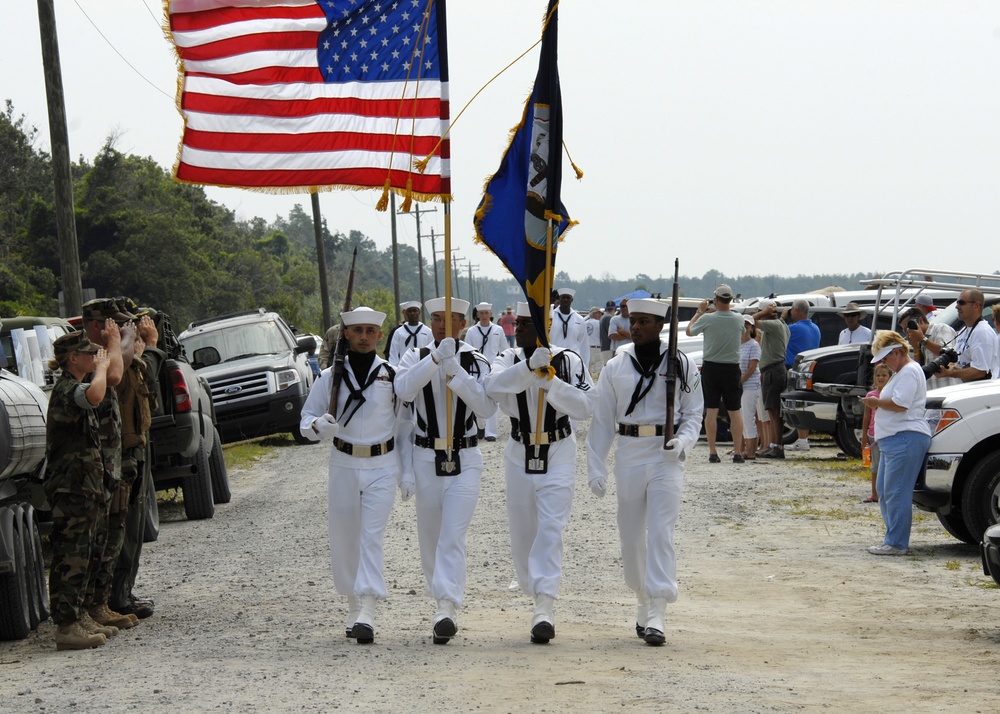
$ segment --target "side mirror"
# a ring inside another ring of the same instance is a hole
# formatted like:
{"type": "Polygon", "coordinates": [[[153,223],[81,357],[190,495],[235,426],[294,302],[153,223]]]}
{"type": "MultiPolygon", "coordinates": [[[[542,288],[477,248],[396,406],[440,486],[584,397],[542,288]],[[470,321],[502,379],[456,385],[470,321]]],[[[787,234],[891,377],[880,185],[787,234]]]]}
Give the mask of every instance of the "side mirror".
{"type": "Polygon", "coordinates": [[[214,365],[221,362],[221,357],[219,351],[214,347],[208,346],[195,350],[193,354],[192,366],[196,369],[214,365]]]}
{"type": "Polygon", "coordinates": [[[315,339],[311,334],[305,334],[296,336],[297,345],[296,350],[296,354],[307,353],[315,350],[317,346],[315,339]]]}

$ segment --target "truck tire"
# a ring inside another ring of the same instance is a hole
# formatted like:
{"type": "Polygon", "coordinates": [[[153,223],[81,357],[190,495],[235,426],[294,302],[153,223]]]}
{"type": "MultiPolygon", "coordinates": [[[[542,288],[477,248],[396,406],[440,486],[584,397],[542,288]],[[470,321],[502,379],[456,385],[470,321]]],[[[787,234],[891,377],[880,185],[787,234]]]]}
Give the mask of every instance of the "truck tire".
{"type": "Polygon", "coordinates": [[[969,543],[978,544],[987,528],[997,522],[1000,515],[1000,450],[989,454],[978,462],[970,472],[962,493],[961,508],[968,532],[972,539],[969,543]]]}
{"type": "Polygon", "coordinates": [[[18,514],[16,510],[9,508],[0,508],[0,536],[6,540],[9,536],[9,547],[13,554],[14,562],[14,571],[0,575],[0,640],[7,641],[25,639],[31,631],[30,618],[29,585],[26,575],[25,560],[25,552],[20,525],[14,520],[18,514]]]}
{"type": "Polygon", "coordinates": [[[49,617],[49,601],[41,539],[34,517],[34,509],[29,505],[24,508],[22,519],[23,527],[22,538],[25,554],[25,574],[28,582],[30,613],[30,625],[32,630],[49,617]]]}
{"type": "Polygon", "coordinates": [[[223,453],[221,439],[217,429],[215,429],[215,439],[209,457],[214,504],[228,504],[231,500],[231,492],[227,468],[223,453]]]}
{"type": "Polygon", "coordinates": [[[843,414],[839,414],[836,422],[835,441],[843,452],[848,456],[854,458],[861,458],[862,454],[861,441],[860,443],[861,430],[856,428],[849,424],[843,414]]]}
{"type": "Polygon", "coordinates": [[[147,472],[144,477],[143,482],[143,487],[145,491],[145,504],[146,512],[143,524],[143,543],[154,542],[158,539],[160,526],[156,488],[154,479],[151,472],[147,472]]]}
{"type": "Polygon", "coordinates": [[[963,516],[960,510],[954,509],[946,515],[939,512],[936,513],[938,519],[947,532],[955,538],[965,543],[971,544],[975,544],[979,541],[974,540],[969,533],[963,516]]]}
{"type": "Polygon", "coordinates": [[[188,520],[198,520],[212,518],[214,513],[211,472],[209,461],[209,453],[203,436],[195,455],[193,467],[196,471],[185,478],[182,488],[185,511],[188,520]]]}
{"type": "Polygon", "coordinates": [[[296,427],[291,433],[292,437],[296,444],[301,445],[314,445],[320,443],[317,441],[313,441],[302,435],[300,431],[296,427]]]}

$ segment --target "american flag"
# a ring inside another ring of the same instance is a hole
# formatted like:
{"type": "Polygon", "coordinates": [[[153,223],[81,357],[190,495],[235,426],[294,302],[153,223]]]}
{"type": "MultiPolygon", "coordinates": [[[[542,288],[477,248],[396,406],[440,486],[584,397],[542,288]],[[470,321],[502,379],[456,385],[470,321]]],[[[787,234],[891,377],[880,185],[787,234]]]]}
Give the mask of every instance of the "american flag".
{"type": "Polygon", "coordinates": [[[409,182],[414,200],[450,199],[449,143],[440,141],[449,118],[445,0],[170,0],[168,7],[169,30],[181,64],[180,109],[186,124],[174,176],[180,181],[207,185],[308,190],[313,187],[382,188],[388,178],[393,188],[404,190],[409,182]],[[433,153],[423,174],[414,171],[412,162],[433,153]]]}

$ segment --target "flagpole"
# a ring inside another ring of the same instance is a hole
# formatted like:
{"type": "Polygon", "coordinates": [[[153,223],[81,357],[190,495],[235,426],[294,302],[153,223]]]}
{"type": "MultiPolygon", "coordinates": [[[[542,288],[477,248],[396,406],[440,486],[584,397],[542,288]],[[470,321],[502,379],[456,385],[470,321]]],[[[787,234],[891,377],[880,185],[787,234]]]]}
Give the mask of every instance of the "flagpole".
{"type": "MultiPolygon", "coordinates": [[[[446,337],[452,337],[451,332],[453,324],[451,285],[451,221],[450,200],[444,203],[444,247],[445,313],[446,337]]],[[[446,421],[445,425],[446,435],[446,451],[450,460],[453,447],[452,408],[452,394],[450,387],[446,387],[446,421]]],[[[446,385],[452,380],[449,375],[446,379],[446,385]]],[[[457,338],[455,338],[457,357],[458,349],[457,338]]]]}
{"type": "MultiPolygon", "coordinates": [[[[546,244],[546,259],[543,284],[545,292],[546,308],[544,312],[544,324],[546,337],[551,349],[551,312],[550,308],[551,302],[551,294],[553,286],[552,263],[553,221],[550,217],[547,223],[546,244]]],[[[535,455],[537,459],[540,453],[541,436],[543,429],[545,398],[546,389],[540,387],[538,395],[538,403],[535,433],[536,439],[535,455]]]]}

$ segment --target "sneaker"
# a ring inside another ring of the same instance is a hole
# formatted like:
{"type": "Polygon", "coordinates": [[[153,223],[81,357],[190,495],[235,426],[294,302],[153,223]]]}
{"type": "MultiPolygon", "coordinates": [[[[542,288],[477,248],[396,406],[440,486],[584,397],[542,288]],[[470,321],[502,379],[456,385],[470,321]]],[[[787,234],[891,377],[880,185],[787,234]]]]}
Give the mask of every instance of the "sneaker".
{"type": "Polygon", "coordinates": [[[785,447],[785,450],[791,452],[806,452],[810,451],[810,445],[807,439],[799,439],[785,447]]]}
{"type": "Polygon", "coordinates": [[[711,463],[719,463],[722,461],[717,453],[710,454],[709,461],[711,463]]]}
{"type": "Polygon", "coordinates": [[[785,459],[784,449],[777,447],[771,447],[761,454],[759,455],[763,458],[772,459],[785,459]]]}
{"type": "Polygon", "coordinates": [[[899,548],[886,544],[869,546],[868,551],[869,553],[875,555],[897,556],[908,555],[908,549],[904,548],[899,548]]]}
{"type": "Polygon", "coordinates": [[[740,454],[734,454],[732,459],[733,463],[735,463],[739,464],[744,463],[744,456],[740,454]]]}

